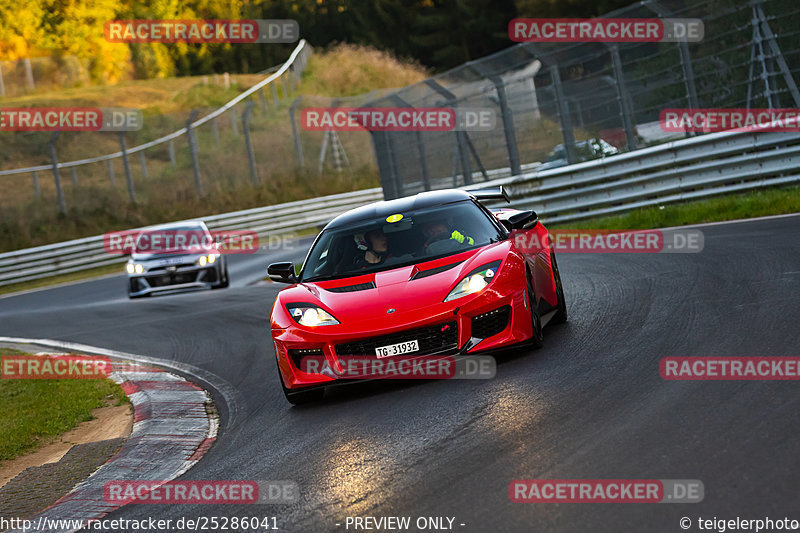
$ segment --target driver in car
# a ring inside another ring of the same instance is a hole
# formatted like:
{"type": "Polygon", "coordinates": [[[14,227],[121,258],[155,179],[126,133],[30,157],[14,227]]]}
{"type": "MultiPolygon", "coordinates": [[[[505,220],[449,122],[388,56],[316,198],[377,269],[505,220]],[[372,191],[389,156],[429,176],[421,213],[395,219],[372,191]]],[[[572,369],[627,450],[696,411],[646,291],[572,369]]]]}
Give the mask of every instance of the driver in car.
{"type": "Polygon", "coordinates": [[[387,259],[393,256],[388,249],[388,240],[386,235],[379,229],[366,232],[363,236],[359,235],[354,236],[359,250],[363,250],[365,254],[356,256],[356,266],[363,269],[370,265],[382,264],[387,259]]]}
{"type": "Polygon", "coordinates": [[[463,233],[456,229],[451,230],[444,222],[429,222],[423,226],[423,234],[427,239],[423,246],[425,252],[432,243],[444,240],[449,240],[454,241],[459,244],[474,245],[475,242],[473,238],[463,233]]]}

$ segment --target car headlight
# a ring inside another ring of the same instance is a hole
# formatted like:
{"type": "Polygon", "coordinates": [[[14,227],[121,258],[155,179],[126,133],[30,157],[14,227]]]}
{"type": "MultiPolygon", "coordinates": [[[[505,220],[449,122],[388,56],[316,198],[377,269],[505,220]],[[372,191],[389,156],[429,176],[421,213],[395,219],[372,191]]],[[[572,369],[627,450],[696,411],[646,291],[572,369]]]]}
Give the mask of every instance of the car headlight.
{"type": "Polygon", "coordinates": [[[197,261],[200,266],[205,266],[208,264],[212,264],[216,262],[217,256],[213,254],[208,254],[210,255],[203,255],[199,257],[197,261]]]}
{"type": "Polygon", "coordinates": [[[135,270],[134,264],[130,263],[129,262],[126,266],[126,270],[128,274],[132,274],[136,271],[135,270]]]}
{"type": "Polygon", "coordinates": [[[126,271],[130,274],[141,274],[144,272],[144,268],[142,264],[136,263],[128,263],[126,266],[126,271]]]}
{"type": "Polygon", "coordinates": [[[312,304],[298,304],[296,305],[287,306],[288,311],[295,321],[304,326],[314,326],[335,325],[340,323],[332,315],[323,309],[312,304]]]}
{"type": "Polygon", "coordinates": [[[460,281],[448,295],[444,301],[450,301],[472,294],[479,292],[489,285],[489,284],[496,274],[501,262],[496,260],[495,262],[484,265],[471,272],[460,281]]]}

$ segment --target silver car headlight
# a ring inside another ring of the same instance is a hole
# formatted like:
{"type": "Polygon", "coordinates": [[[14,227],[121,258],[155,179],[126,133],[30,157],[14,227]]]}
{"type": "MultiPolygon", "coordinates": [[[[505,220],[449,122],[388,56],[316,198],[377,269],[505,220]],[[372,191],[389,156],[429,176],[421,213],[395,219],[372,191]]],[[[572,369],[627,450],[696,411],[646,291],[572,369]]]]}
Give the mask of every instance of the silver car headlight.
{"type": "Polygon", "coordinates": [[[128,274],[142,274],[144,271],[144,267],[142,264],[136,263],[128,263],[126,266],[126,270],[128,274]]]}
{"type": "Polygon", "coordinates": [[[501,262],[502,261],[497,261],[484,265],[471,272],[460,281],[450,292],[444,300],[446,302],[479,292],[489,285],[496,274],[501,262]]]}
{"type": "Polygon", "coordinates": [[[312,304],[289,304],[287,308],[291,316],[298,324],[306,326],[316,326],[335,325],[341,323],[329,313],[323,309],[312,304]]]}
{"type": "Polygon", "coordinates": [[[200,266],[205,266],[208,264],[213,264],[215,263],[217,259],[217,255],[215,254],[210,254],[206,255],[203,255],[199,257],[197,261],[200,266]]]}

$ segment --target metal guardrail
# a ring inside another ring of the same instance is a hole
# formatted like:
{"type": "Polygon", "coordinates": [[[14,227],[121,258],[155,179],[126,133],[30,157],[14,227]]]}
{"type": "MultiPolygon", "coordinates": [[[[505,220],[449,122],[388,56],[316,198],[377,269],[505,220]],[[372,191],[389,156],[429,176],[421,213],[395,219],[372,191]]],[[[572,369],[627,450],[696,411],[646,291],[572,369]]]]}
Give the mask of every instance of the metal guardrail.
{"type": "MultiPolygon", "coordinates": [[[[261,237],[318,227],[337,215],[352,208],[383,199],[381,188],[376,188],[333,195],[310,200],[299,201],[200,218],[213,230],[248,230],[256,232],[261,237]]],[[[104,248],[103,235],[75,240],[0,254],[0,286],[109,265],[124,263],[128,256],[113,255],[106,252],[104,248]]]]}
{"type": "Polygon", "coordinates": [[[516,207],[534,210],[550,223],[560,223],[601,216],[614,215],[637,208],[704,198],[752,189],[791,184],[800,182],[800,132],[758,132],[750,131],[717,133],[672,142],[599,160],[493,181],[507,187],[516,207]]]}
{"type": "MultiPolygon", "coordinates": [[[[628,153],[560,168],[479,182],[467,188],[474,189],[505,184],[516,208],[535,209],[547,222],[567,222],[596,216],[611,215],[639,207],[657,205],[753,189],[800,182],[800,133],[772,133],[751,131],[717,133],[672,142],[628,153]]],[[[384,198],[382,189],[377,188],[217,215],[203,218],[210,228],[216,230],[252,230],[263,236],[317,227],[343,211],[384,198]]],[[[107,254],[103,249],[103,236],[97,236],[0,254],[0,286],[122,262],[126,258],[107,254]]],[[[447,188],[449,179],[439,179],[436,184],[447,188]]],[[[505,169],[497,169],[490,177],[503,176],[505,169]]]]}

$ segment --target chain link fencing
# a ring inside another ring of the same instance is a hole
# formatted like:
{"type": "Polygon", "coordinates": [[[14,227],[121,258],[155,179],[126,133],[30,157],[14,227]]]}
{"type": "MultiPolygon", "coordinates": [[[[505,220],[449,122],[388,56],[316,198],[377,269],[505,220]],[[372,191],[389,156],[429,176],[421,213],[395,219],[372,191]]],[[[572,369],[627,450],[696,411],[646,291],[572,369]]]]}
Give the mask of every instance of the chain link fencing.
{"type": "Polygon", "coordinates": [[[659,127],[659,111],[668,108],[800,108],[800,95],[796,82],[800,61],[800,4],[793,0],[704,0],[697,2],[678,0],[645,0],[605,16],[609,18],[695,18],[703,20],[705,33],[702,42],[574,43],[523,43],[398,90],[377,97],[363,96],[357,105],[376,107],[423,107],[488,108],[495,111],[498,127],[492,131],[434,132],[371,132],[385,197],[390,199],[430,189],[466,185],[491,178],[493,169],[507,169],[507,174],[517,175],[549,159],[548,167],[577,163],[588,158],[639,149],[694,134],[667,134],[659,127]]]}

